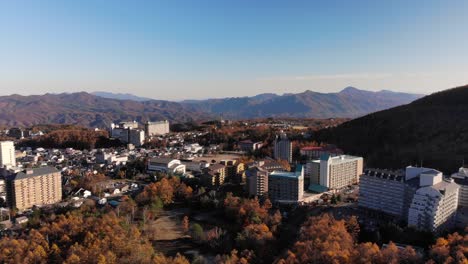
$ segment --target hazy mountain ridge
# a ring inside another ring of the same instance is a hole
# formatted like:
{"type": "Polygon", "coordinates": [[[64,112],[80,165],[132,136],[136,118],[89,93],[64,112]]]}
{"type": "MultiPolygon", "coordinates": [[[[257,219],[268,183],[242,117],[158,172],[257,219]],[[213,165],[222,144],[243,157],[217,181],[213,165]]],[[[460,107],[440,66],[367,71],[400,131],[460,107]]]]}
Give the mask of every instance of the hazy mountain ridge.
{"type": "Polygon", "coordinates": [[[432,94],[417,100],[409,104],[378,112],[347,122],[335,128],[324,130],[318,132],[318,139],[324,141],[337,144],[348,153],[359,155],[363,155],[366,159],[367,166],[373,167],[398,169],[410,165],[421,165],[430,166],[442,170],[446,173],[451,173],[461,166],[464,160],[468,160],[468,85],[432,94]]]}
{"type": "Polygon", "coordinates": [[[84,92],[76,93],[49,94],[28,96],[14,95],[0,97],[0,125],[15,126],[28,126],[36,124],[48,124],[52,123],[65,124],[74,124],[92,127],[108,127],[112,122],[126,120],[135,120],[139,121],[167,119],[174,122],[184,122],[194,120],[203,120],[220,118],[239,119],[274,117],[321,118],[338,117],[354,117],[398,105],[408,103],[421,96],[411,94],[387,92],[369,92],[349,87],[340,92],[327,94],[308,91],[297,94],[290,94],[280,95],[268,93],[250,97],[242,97],[176,102],[157,100],[125,94],[97,93],[99,96],[84,92]],[[134,98],[132,99],[114,99],[116,98],[134,98]]]}
{"type": "Polygon", "coordinates": [[[364,115],[373,112],[409,103],[423,96],[423,95],[383,91],[375,92],[360,90],[353,87],[348,87],[337,93],[324,93],[314,92],[309,90],[302,93],[278,95],[274,94],[263,94],[251,97],[238,97],[202,100],[196,101],[182,101],[181,103],[193,109],[210,113],[233,119],[275,117],[323,118],[340,117],[347,117],[352,118],[364,115]]]}
{"type": "Polygon", "coordinates": [[[147,101],[156,100],[151,98],[146,97],[142,97],[127,93],[116,93],[100,91],[95,91],[97,92],[93,92],[90,94],[95,95],[101,97],[111,99],[126,100],[141,101],[139,102],[147,101]]]}
{"type": "Polygon", "coordinates": [[[140,102],[132,100],[121,100],[105,98],[97,96],[84,92],[74,93],[51,94],[27,96],[13,95],[0,97],[0,125],[15,126],[28,126],[36,124],[64,123],[81,125],[91,127],[108,127],[112,122],[126,120],[134,120],[141,121],[152,120],[154,121],[167,119],[172,121],[183,122],[207,118],[209,117],[204,113],[193,111],[188,111],[179,103],[157,100],[146,101],[140,102]]]}

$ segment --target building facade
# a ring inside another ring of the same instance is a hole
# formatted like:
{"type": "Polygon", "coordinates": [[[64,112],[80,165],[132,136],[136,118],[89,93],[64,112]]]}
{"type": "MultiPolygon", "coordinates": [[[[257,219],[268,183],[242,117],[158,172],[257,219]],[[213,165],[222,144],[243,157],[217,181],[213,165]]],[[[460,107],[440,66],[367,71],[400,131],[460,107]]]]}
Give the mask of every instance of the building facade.
{"type": "Polygon", "coordinates": [[[268,194],[270,199],[276,202],[297,203],[303,199],[304,189],[304,172],[303,167],[298,165],[295,172],[291,172],[275,171],[268,175],[268,194]]]}
{"type": "Polygon", "coordinates": [[[263,144],[262,142],[254,142],[250,140],[243,140],[245,141],[241,141],[238,143],[239,147],[242,151],[249,152],[255,151],[261,148],[262,148],[263,144]]]}
{"type": "Polygon", "coordinates": [[[420,188],[416,191],[409,209],[408,218],[408,225],[416,227],[417,229],[435,232],[441,231],[453,226],[455,224],[457,207],[458,205],[458,196],[459,186],[452,180],[443,180],[443,176],[441,172],[433,170],[420,174],[420,188]]]}
{"type": "Polygon", "coordinates": [[[12,141],[1,141],[0,144],[0,167],[2,168],[15,167],[16,165],[16,159],[14,142],[12,141]]]}
{"type": "Polygon", "coordinates": [[[292,142],[288,139],[286,134],[282,132],[282,134],[276,136],[275,140],[274,141],[274,158],[278,160],[285,160],[289,162],[290,164],[292,161],[292,142]]]}
{"type": "Polygon", "coordinates": [[[180,160],[169,158],[152,158],[148,160],[147,168],[148,172],[163,172],[169,174],[185,174],[186,172],[186,167],[180,160]]]}
{"type": "Polygon", "coordinates": [[[468,168],[461,167],[457,173],[452,174],[451,178],[460,186],[459,193],[459,207],[466,208],[468,208],[468,168]]]}
{"type": "Polygon", "coordinates": [[[16,208],[19,210],[29,209],[36,205],[40,206],[41,205],[53,204],[62,201],[62,182],[61,173],[56,169],[52,167],[41,167],[43,168],[30,169],[7,176],[7,182],[6,186],[7,192],[7,204],[12,208],[16,208]]]}
{"type": "Polygon", "coordinates": [[[452,226],[455,222],[456,212],[458,204],[458,194],[459,186],[452,180],[444,179],[441,172],[430,168],[416,167],[409,166],[403,171],[394,172],[385,170],[366,170],[360,181],[360,185],[358,205],[361,207],[382,212],[395,217],[398,219],[407,221],[409,226],[413,226],[421,230],[436,232],[440,231],[452,226]]]}
{"type": "Polygon", "coordinates": [[[320,183],[320,160],[311,160],[313,161],[308,161],[305,165],[304,174],[305,172],[305,177],[309,178],[311,186],[312,185],[319,185],[320,183]]]}
{"type": "Polygon", "coordinates": [[[203,170],[205,171],[202,175],[201,180],[204,185],[210,187],[217,187],[223,185],[225,181],[226,177],[226,166],[222,164],[213,164],[203,170]]]}
{"type": "Polygon", "coordinates": [[[385,213],[398,219],[407,220],[408,209],[418,185],[406,181],[404,171],[377,170],[367,169],[360,178],[360,183],[358,205],[361,207],[385,213]]]}
{"type": "Polygon", "coordinates": [[[145,123],[145,130],[146,136],[150,137],[153,136],[165,135],[169,133],[170,131],[170,125],[168,120],[163,120],[165,121],[151,122],[149,121],[145,123]]]}
{"type": "Polygon", "coordinates": [[[265,195],[268,191],[268,171],[265,170],[260,167],[251,167],[253,168],[249,168],[246,172],[246,190],[249,196],[261,196],[265,195]]]}
{"type": "Polygon", "coordinates": [[[329,145],[325,146],[307,146],[300,149],[300,152],[301,156],[305,156],[309,159],[318,159],[323,155],[337,156],[343,154],[343,151],[339,149],[332,145],[329,145]]]}
{"type": "Polygon", "coordinates": [[[331,190],[341,189],[347,186],[359,183],[359,178],[363,172],[363,158],[346,155],[343,155],[332,157],[328,155],[322,155],[321,159],[308,162],[306,166],[311,185],[314,184],[318,184],[331,190]]]}
{"type": "Polygon", "coordinates": [[[121,142],[126,143],[132,144],[135,146],[140,146],[144,144],[145,138],[145,132],[141,129],[139,129],[138,124],[135,120],[131,122],[122,122],[117,125],[113,124],[111,124],[110,134],[112,138],[119,139],[121,142]]]}

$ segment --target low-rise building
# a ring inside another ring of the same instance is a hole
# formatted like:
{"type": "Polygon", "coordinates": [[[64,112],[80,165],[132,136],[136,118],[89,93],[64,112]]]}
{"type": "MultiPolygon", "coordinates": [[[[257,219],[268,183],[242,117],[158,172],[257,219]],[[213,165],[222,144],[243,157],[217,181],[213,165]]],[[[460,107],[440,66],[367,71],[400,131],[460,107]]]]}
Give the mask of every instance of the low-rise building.
{"type": "Polygon", "coordinates": [[[342,155],[343,151],[342,150],[337,148],[333,145],[328,145],[324,146],[307,146],[300,149],[300,153],[302,156],[306,156],[307,158],[312,160],[317,159],[321,159],[319,158],[323,155],[334,156],[342,155]]]}
{"type": "Polygon", "coordinates": [[[238,144],[240,149],[243,151],[247,152],[251,152],[260,149],[263,145],[263,143],[261,142],[254,142],[251,140],[243,140],[245,141],[240,141],[238,144]]]}
{"type": "Polygon", "coordinates": [[[163,172],[169,174],[185,174],[186,170],[186,166],[179,160],[170,158],[150,158],[147,165],[147,170],[150,172],[163,172]]]}

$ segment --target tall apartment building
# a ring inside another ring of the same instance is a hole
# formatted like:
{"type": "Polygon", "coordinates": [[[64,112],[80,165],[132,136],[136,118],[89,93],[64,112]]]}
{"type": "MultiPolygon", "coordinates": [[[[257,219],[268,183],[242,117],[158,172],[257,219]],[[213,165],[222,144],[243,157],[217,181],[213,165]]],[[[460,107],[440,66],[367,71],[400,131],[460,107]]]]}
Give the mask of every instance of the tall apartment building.
{"type": "Polygon", "coordinates": [[[43,168],[30,169],[12,174],[6,178],[7,204],[12,208],[16,208],[19,210],[31,209],[34,205],[42,205],[53,204],[62,201],[62,180],[60,171],[52,167],[41,167],[43,168]]]}
{"type": "Polygon", "coordinates": [[[409,209],[408,218],[408,225],[413,226],[421,230],[436,232],[443,230],[447,227],[451,227],[455,224],[458,201],[458,196],[459,186],[452,180],[444,181],[442,173],[433,169],[432,171],[426,171],[420,175],[420,188],[416,191],[409,209]]]}
{"type": "Polygon", "coordinates": [[[268,194],[270,199],[274,201],[280,202],[297,203],[303,199],[304,189],[304,171],[303,167],[298,165],[295,172],[274,171],[268,175],[268,194]]]}
{"type": "Polygon", "coordinates": [[[11,167],[15,167],[16,165],[15,147],[13,141],[1,141],[0,144],[0,168],[11,167]]]}
{"type": "Polygon", "coordinates": [[[457,173],[452,174],[451,178],[460,186],[459,193],[459,207],[468,208],[468,168],[461,167],[457,173]]]}
{"type": "Polygon", "coordinates": [[[168,134],[170,131],[170,125],[168,120],[163,120],[165,121],[151,122],[149,121],[145,123],[145,132],[147,137],[162,135],[168,134]]]}
{"type": "Polygon", "coordinates": [[[306,174],[310,179],[310,185],[320,185],[331,190],[341,189],[347,186],[359,183],[359,178],[362,174],[363,170],[363,158],[346,155],[332,157],[329,155],[322,155],[321,159],[311,161],[306,164],[306,174]]]}
{"type": "Polygon", "coordinates": [[[292,142],[288,139],[286,134],[284,133],[279,134],[281,135],[277,135],[274,141],[274,158],[278,160],[285,160],[291,163],[292,161],[292,142]]]}
{"type": "Polygon", "coordinates": [[[249,196],[261,196],[265,195],[268,191],[268,171],[260,167],[254,166],[256,167],[249,168],[246,172],[246,189],[249,196]]]}
{"type": "Polygon", "coordinates": [[[441,172],[430,168],[413,167],[409,166],[403,171],[398,171],[394,172],[385,170],[366,170],[360,180],[360,188],[358,206],[383,212],[402,220],[406,220],[410,226],[414,226],[419,229],[430,231],[438,231],[451,224],[458,204],[458,185],[450,181],[444,180],[441,172]]]}

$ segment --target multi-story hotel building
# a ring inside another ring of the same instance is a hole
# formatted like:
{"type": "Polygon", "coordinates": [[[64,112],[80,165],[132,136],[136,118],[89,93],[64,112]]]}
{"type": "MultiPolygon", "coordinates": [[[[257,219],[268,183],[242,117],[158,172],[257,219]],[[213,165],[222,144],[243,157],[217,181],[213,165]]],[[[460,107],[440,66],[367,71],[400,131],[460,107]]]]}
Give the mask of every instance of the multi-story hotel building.
{"type": "Polygon", "coordinates": [[[268,175],[268,194],[270,199],[274,201],[280,202],[297,203],[303,199],[304,189],[304,171],[302,166],[298,165],[295,172],[274,171],[268,175]]]}
{"type": "Polygon", "coordinates": [[[6,179],[7,203],[11,208],[15,208],[19,210],[29,209],[36,205],[40,206],[41,205],[53,204],[62,201],[62,180],[60,171],[52,167],[41,167],[43,168],[29,169],[9,175],[6,179]]]}
{"type": "Polygon", "coordinates": [[[459,193],[459,199],[458,204],[459,202],[459,207],[466,208],[468,208],[468,168],[461,167],[457,173],[452,174],[451,178],[460,186],[459,193]]]}
{"type": "Polygon", "coordinates": [[[443,230],[447,227],[452,227],[455,221],[458,202],[458,198],[459,186],[452,180],[443,180],[443,176],[441,172],[434,170],[430,171],[426,171],[420,175],[420,187],[415,193],[409,209],[408,218],[408,225],[413,226],[419,229],[428,231],[437,232],[443,230]]]}
{"type": "Polygon", "coordinates": [[[320,185],[328,189],[333,190],[341,189],[347,186],[359,183],[359,178],[362,174],[363,170],[363,158],[345,155],[332,157],[328,155],[323,155],[320,160],[315,160],[311,161],[306,164],[306,175],[309,177],[311,185],[320,185]]]}
{"type": "Polygon", "coordinates": [[[268,171],[257,166],[250,168],[246,171],[246,189],[247,191],[249,196],[261,196],[265,195],[268,191],[268,171]]]}
{"type": "Polygon", "coordinates": [[[444,180],[442,173],[434,169],[408,166],[405,171],[400,171],[394,172],[382,170],[366,170],[360,181],[360,186],[358,206],[382,212],[395,217],[398,219],[407,221],[409,226],[413,226],[422,230],[437,232],[447,227],[451,226],[455,219],[458,202],[458,192],[459,186],[451,180],[444,180]]]}
{"type": "Polygon", "coordinates": [[[291,163],[292,161],[292,144],[285,133],[280,134],[282,135],[277,135],[275,140],[274,143],[274,158],[278,160],[285,160],[291,163]]]}
{"type": "Polygon", "coordinates": [[[407,181],[405,177],[405,171],[396,171],[373,169],[366,169],[360,178],[358,206],[377,211],[383,212],[398,219],[407,221],[408,209],[418,185],[417,179],[413,180],[407,181]]]}

